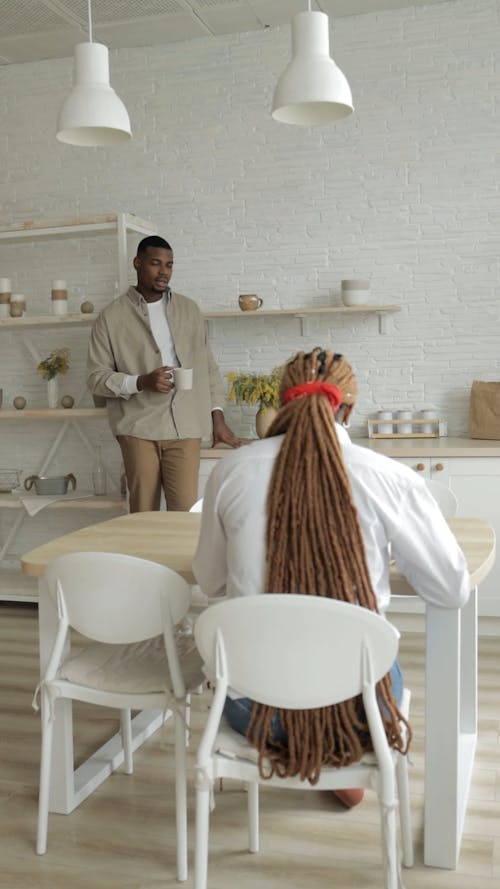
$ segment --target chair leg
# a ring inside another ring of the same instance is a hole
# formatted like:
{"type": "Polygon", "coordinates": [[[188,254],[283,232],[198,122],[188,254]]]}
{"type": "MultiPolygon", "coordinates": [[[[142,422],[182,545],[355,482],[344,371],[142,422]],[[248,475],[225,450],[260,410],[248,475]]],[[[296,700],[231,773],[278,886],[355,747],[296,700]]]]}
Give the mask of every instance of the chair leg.
{"type": "Polygon", "coordinates": [[[175,778],[176,812],[177,848],[177,878],[179,882],[187,881],[187,815],[186,782],[186,733],[184,716],[185,712],[184,702],[177,701],[177,712],[175,716],[175,778]]]}
{"type": "Polygon", "coordinates": [[[189,747],[190,739],[191,709],[191,695],[187,693],[185,704],[185,743],[186,747],[189,747]]]}
{"type": "Polygon", "coordinates": [[[196,817],[195,840],[195,860],[194,889],[207,889],[208,851],[209,829],[210,795],[210,789],[196,789],[196,817]]]}
{"type": "Polygon", "coordinates": [[[131,719],[131,709],[122,709],[120,713],[121,733],[122,743],[124,754],[124,769],[127,774],[133,774],[133,768],[132,736],[131,719]]]}
{"type": "Polygon", "coordinates": [[[402,844],[402,857],[403,865],[407,868],[413,867],[414,863],[414,857],[411,814],[409,788],[408,771],[408,756],[398,755],[396,765],[396,775],[400,813],[400,825],[402,844]]]}
{"type": "Polygon", "coordinates": [[[41,727],[42,737],[41,744],[40,777],[38,815],[38,826],[36,852],[40,855],[45,854],[47,846],[48,814],[49,804],[53,727],[54,715],[50,715],[50,706],[42,689],[41,696],[41,727]]]}
{"type": "Polygon", "coordinates": [[[248,795],[247,799],[248,817],[248,848],[251,853],[255,853],[259,851],[259,785],[257,781],[247,782],[247,788],[248,795]]]}
{"type": "Polygon", "coordinates": [[[383,851],[383,855],[385,878],[385,885],[386,889],[400,889],[397,837],[395,806],[386,807],[380,798],[383,851]]]}

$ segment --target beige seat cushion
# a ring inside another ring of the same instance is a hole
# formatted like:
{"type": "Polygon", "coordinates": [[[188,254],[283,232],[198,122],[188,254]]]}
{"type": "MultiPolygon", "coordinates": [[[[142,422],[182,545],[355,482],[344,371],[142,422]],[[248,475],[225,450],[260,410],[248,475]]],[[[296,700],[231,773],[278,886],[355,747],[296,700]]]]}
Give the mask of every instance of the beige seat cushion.
{"type": "MultiPolygon", "coordinates": [[[[221,720],[214,747],[215,752],[233,759],[238,758],[257,763],[259,759],[259,754],[257,749],[247,741],[245,737],[232,729],[228,721],[223,717],[221,720]]],[[[408,719],[411,694],[409,690],[405,688],[403,692],[403,696],[400,708],[401,713],[408,719]]],[[[366,752],[360,761],[363,765],[372,766],[377,764],[375,754],[371,752],[366,752]]],[[[395,757],[397,752],[393,751],[395,757]]]]}
{"type": "MultiPolygon", "coordinates": [[[[99,643],[92,643],[82,651],[62,664],[57,677],[91,688],[113,692],[150,693],[172,691],[171,681],[162,636],[148,640],[128,645],[114,645],[99,643]]],[[[179,647],[180,664],[187,690],[193,690],[203,683],[202,662],[192,638],[181,637],[179,647]]]]}

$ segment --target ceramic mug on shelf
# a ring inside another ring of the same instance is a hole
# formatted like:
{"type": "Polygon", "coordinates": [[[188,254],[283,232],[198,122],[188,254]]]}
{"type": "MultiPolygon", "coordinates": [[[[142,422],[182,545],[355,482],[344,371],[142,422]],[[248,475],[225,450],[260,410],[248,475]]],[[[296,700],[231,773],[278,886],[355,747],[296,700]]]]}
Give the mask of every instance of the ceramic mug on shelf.
{"type": "Polygon", "coordinates": [[[255,294],[240,294],[238,300],[240,309],[243,311],[252,311],[257,309],[261,307],[264,301],[255,294]]]}

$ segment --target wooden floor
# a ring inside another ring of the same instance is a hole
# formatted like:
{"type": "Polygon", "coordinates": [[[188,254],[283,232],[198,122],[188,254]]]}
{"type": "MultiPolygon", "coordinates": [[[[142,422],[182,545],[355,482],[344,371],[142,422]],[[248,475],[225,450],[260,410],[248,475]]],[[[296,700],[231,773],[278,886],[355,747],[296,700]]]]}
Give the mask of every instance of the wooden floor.
{"type": "MultiPolygon", "coordinates": [[[[168,723],[135,755],[135,772],[132,776],[116,773],[70,816],[49,816],[48,854],[39,858],[34,851],[36,823],[39,747],[39,718],[30,707],[38,673],[37,614],[35,606],[0,604],[0,886],[13,889],[168,889],[177,885],[175,875],[174,809],[172,799],[172,727],[168,723]]],[[[352,887],[382,889],[378,807],[371,793],[357,810],[343,811],[330,794],[265,790],[261,797],[261,853],[252,856],[245,851],[245,794],[235,783],[218,792],[212,820],[209,889],[303,889],[348,889],[352,887]]],[[[412,688],[412,719],[414,738],[410,773],[416,856],[415,869],[403,873],[405,889],[497,889],[500,885],[500,641],[489,638],[480,641],[480,736],[460,862],[456,872],[425,868],[422,860],[423,777],[423,637],[408,633],[401,644],[401,659],[407,685],[412,688]]],[[[75,707],[76,736],[75,755],[80,760],[102,741],[116,724],[115,715],[92,707],[75,707]]],[[[207,693],[194,699],[192,752],[196,749],[197,738],[207,710],[207,693]]],[[[190,789],[190,848],[192,853],[193,793],[190,789]]]]}

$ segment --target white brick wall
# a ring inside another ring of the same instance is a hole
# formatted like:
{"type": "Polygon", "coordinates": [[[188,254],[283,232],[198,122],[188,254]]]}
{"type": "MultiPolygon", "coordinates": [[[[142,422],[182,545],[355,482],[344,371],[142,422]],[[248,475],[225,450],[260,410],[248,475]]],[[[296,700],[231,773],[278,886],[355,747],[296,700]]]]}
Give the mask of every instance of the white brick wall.
{"type": "MultiPolygon", "coordinates": [[[[266,371],[296,350],[322,344],[345,353],[357,369],[361,393],[354,430],[363,433],[366,416],[381,407],[436,405],[454,435],[466,432],[469,388],[473,378],[494,379],[499,376],[499,86],[500,4],[495,0],[461,0],[429,6],[339,19],[335,23],[331,52],[351,82],[356,114],[334,125],[306,130],[274,123],[269,112],[274,85],[289,56],[289,28],[159,47],[124,50],[111,54],[112,83],[130,111],[135,136],[130,145],[111,150],[72,148],[55,142],[57,110],[71,83],[72,61],[62,60],[0,68],[0,217],[4,222],[128,210],[155,222],[177,254],[173,285],[208,308],[235,307],[238,292],[259,292],[268,308],[338,303],[342,277],[370,277],[374,301],[401,304],[390,335],[379,337],[375,317],[318,319],[311,337],[301,338],[298,320],[221,321],[215,328],[214,349],[223,371],[248,367],[266,371]]],[[[99,308],[111,299],[116,278],[114,244],[108,239],[0,246],[0,276],[11,276],[27,296],[30,311],[46,311],[52,278],[65,278],[70,288],[80,285],[99,308]]],[[[15,335],[3,333],[0,342],[0,381],[6,406],[21,391],[33,405],[44,402],[44,390],[30,359],[17,348],[15,335]]],[[[0,465],[17,463],[30,472],[36,463],[33,446],[49,442],[55,427],[19,430],[19,424],[2,423],[0,465]]],[[[85,352],[82,334],[47,331],[37,338],[42,349],[71,343],[74,364],[63,388],[75,395],[80,387],[85,352]]],[[[68,437],[55,468],[89,475],[88,456],[79,441],[68,437]]],[[[253,409],[228,408],[229,421],[244,435],[252,430],[253,409]]],[[[114,444],[103,424],[91,432],[105,437],[108,456],[119,465],[114,444]]]]}

